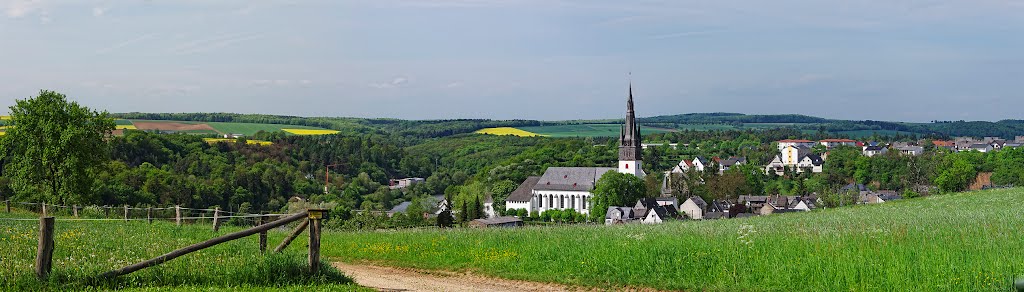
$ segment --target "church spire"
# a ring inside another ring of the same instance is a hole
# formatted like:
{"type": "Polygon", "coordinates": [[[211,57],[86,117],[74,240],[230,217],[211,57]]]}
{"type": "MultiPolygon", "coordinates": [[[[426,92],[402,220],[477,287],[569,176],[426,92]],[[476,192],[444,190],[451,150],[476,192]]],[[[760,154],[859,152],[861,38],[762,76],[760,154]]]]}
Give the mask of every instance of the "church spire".
{"type": "Polygon", "coordinates": [[[639,126],[635,120],[634,103],[633,98],[631,80],[629,84],[626,115],[625,120],[620,137],[620,146],[619,157],[621,161],[636,161],[641,160],[641,140],[639,130],[639,126]]]}

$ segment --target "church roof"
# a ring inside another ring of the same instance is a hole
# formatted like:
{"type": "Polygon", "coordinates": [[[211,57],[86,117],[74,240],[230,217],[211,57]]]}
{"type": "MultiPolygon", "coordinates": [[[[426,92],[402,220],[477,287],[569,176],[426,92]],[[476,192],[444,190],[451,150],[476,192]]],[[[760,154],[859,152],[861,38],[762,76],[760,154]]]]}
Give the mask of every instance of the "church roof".
{"type": "Polygon", "coordinates": [[[530,176],[523,182],[507,197],[506,201],[511,202],[526,202],[532,200],[532,191],[534,187],[540,179],[540,176],[530,176]]]}
{"type": "Polygon", "coordinates": [[[594,189],[597,180],[605,173],[611,171],[616,171],[616,168],[600,167],[549,167],[533,188],[535,190],[575,191],[590,191],[594,189]]]}

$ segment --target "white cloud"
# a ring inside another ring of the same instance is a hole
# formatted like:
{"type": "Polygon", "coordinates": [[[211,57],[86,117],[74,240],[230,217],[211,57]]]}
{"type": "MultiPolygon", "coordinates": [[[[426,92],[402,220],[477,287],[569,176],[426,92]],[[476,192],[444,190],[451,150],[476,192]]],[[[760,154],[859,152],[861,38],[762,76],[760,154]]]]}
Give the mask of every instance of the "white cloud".
{"type": "Polygon", "coordinates": [[[93,16],[98,17],[100,17],[104,15],[108,9],[109,8],[101,7],[94,7],[92,10],[93,16]]]}
{"type": "Polygon", "coordinates": [[[461,87],[462,85],[462,83],[458,81],[453,81],[455,82],[451,82],[442,86],[444,88],[452,88],[461,87]]]}
{"type": "Polygon", "coordinates": [[[5,10],[5,14],[9,17],[13,18],[17,18],[22,17],[30,13],[35,10],[39,9],[42,3],[40,1],[24,0],[16,0],[12,1],[8,1],[5,10]]]}
{"type": "Polygon", "coordinates": [[[409,82],[408,78],[401,76],[393,78],[390,82],[383,82],[371,83],[367,85],[370,87],[379,89],[392,88],[401,87],[405,85],[409,82]]]}

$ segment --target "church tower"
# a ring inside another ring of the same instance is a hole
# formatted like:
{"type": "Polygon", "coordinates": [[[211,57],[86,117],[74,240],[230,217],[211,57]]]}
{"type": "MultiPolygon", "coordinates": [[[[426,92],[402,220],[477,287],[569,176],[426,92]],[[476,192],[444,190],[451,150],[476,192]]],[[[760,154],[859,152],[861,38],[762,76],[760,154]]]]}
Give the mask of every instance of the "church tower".
{"type": "Polygon", "coordinates": [[[635,122],[634,107],[631,84],[630,82],[629,89],[629,95],[627,103],[627,111],[625,121],[621,131],[619,147],[619,163],[618,172],[623,173],[632,174],[638,177],[643,178],[645,174],[642,169],[642,145],[639,125],[635,122]]]}

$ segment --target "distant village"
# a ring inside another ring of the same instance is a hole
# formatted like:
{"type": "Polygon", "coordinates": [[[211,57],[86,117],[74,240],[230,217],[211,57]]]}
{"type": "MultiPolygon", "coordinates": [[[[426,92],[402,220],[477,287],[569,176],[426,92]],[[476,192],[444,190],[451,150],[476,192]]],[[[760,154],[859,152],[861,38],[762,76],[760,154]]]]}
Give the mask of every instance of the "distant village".
{"type": "MultiPolygon", "coordinates": [[[[642,157],[643,149],[656,146],[678,147],[677,144],[643,143],[634,113],[632,91],[630,87],[626,117],[619,140],[619,161],[617,167],[550,167],[540,176],[527,177],[504,201],[504,213],[515,214],[517,210],[525,210],[529,214],[538,214],[550,210],[571,210],[588,216],[591,212],[605,212],[604,224],[657,224],[669,220],[709,220],[769,215],[777,213],[802,212],[820,208],[824,205],[818,195],[792,196],[775,195],[763,196],[740,195],[736,200],[715,200],[709,202],[695,195],[684,199],[673,196],[670,181],[674,174],[681,175],[694,171],[704,173],[712,171],[720,175],[734,166],[750,164],[746,157],[710,158],[699,156],[682,160],[671,169],[665,172],[660,197],[641,199],[631,206],[611,206],[604,210],[593,210],[590,202],[598,180],[607,172],[619,172],[643,178],[642,157]]],[[[895,151],[902,155],[918,156],[925,153],[924,143],[933,143],[931,149],[945,149],[956,152],[970,151],[987,152],[1024,146],[1024,136],[1018,136],[1012,141],[994,137],[975,138],[959,137],[950,141],[936,140],[884,143],[872,141],[865,142],[849,139],[825,139],[817,141],[788,139],[777,141],[778,153],[763,168],[765,174],[784,175],[787,171],[821,173],[828,158],[829,150],[838,147],[857,147],[862,155],[870,157],[895,151]]],[[[865,185],[853,183],[840,188],[839,192],[854,197],[855,204],[876,204],[903,199],[895,190],[869,190],[865,185]]],[[[500,227],[523,226],[523,219],[516,216],[499,216],[491,197],[487,196],[483,203],[484,218],[471,221],[469,227],[500,227]]],[[[403,188],[423,181],[422,177],[392,180],[391,189],[403,188]]],[[[431,212],[436,215],[451,207],[443,196],[435,196],[436,206],[431,212]]],[[[410,202],[405,202],[392,209],[389,214],[404,212],[410,202]]]]}

